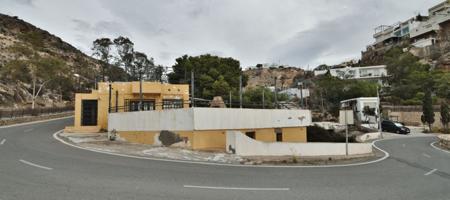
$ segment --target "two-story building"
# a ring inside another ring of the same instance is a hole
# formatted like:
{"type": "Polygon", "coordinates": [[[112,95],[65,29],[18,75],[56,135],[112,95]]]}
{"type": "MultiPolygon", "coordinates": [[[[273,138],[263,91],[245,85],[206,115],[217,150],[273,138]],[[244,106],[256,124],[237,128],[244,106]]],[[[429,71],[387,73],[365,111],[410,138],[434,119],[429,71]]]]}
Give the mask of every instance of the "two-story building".
{"type": "Polygon", "coordinates": [[[158,145],[162,143],[161,135],[169,132],[177,138],[182,139],[186,147],[194,149],[213,149],[226,150],[226,131],[240,131],[249,137],[263,142],[298,142],[303,143],[307,141],[306,127],[311,125],[311,112],[306,110],[259,109],[221,108],[190,108],[189,93],[189,85],[165,84],[150,82],[144,82],[141,88],[139,82],[120,83],[99,83],[99,88],[88,94],[76,94],[74,126],[66,127],[65,132],[95,132],[108,131],[122,140],[135,143],[158,145]],[[142,99],[140,96],[142,90],[142,99]]]}
{"type": "Polygon", "coordinates": [[[180,108],[189,108],[189,85],[179,84],[162,84],[158,82],[143,82],[142,87],[142,102],[140,96],[140,86],[139,82],[114,82],[112,83],[102,82],[98,84],[98,89],[94,90],[90,93],[77,93],[75,96],[75,113],[74,126],[66,127],[65,132],[97,132],[108,129],[108,114],[111,112],[126,112],[139,111],[139,105],[141,101],[141,111],[154,110],[160,110],[180,108]]]}

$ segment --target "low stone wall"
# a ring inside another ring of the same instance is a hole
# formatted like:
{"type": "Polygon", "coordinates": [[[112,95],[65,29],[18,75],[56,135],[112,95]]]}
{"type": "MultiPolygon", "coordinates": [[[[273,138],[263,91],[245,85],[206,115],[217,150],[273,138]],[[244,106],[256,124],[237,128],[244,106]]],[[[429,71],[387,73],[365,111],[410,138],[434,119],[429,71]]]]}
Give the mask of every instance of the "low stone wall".
{"type": "MultiPolygon", "coordinates": [[[[423,125],[421,121],[421,116],[423,113],[419,111],[390,111],[388,114],[391,119],[394,120],[405,123],[406,125],[417,126],[421,126],[423,125]]],[[[435,112],[435,121],[432,126],[438,128],[442,128],[442,124],[440,121],[440,114],[439,112],[435,112]]]]}
{"type": "MultiPolygon", "coordinates": [[[[298,143],[276,142],[263,142],[254,140],[237,131],[226,131],[227,151],[242,156],[306,156],[304,157],[313,156],[345,156],[346,152],[345,143],[298,143]]],[[[371,143],[349,143],[348,145],[349,155],[371,154],[373,151],[371,143]]]]}
{"type": "Polygon", "coordinates": [[[439,144],[442,148],[443,147],[447,149],[450,149],[450,135],[440,135],[438,136],[439,140],[439,144]]]}

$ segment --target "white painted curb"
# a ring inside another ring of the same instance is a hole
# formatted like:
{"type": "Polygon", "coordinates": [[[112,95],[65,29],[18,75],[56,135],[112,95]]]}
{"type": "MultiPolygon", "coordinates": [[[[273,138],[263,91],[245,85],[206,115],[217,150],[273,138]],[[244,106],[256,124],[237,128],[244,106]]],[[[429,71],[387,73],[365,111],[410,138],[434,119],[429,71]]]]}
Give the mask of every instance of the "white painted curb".
{"type": "MultiPolygon", "coordinates": [[[[250,165],[234,164],[218,163],[208,162],[194,161],[178,160],[170,159],[156,158],[137,156],[129,155],[118,153],[108,152],[90,148],[82,147],[69,143],[60,138],[60,137],[57,135],[63,131],[61,130],[53,134],[54,138],[62,143],[76,148],[90,151],[100,153],[118,156],[130,158],[133,158],[149,160],[160,161],[180,163],[195,164],[215,166],[239,167],[247,167],[270,168],[322,168],[343,167],[358,166],[362,165],[366,165],[382,161],[386,159],[390,156],[389,153],[375,145],[376,142],[383,140],[392,140],[390,139],[383,139],[372,142],[373,147],[384,153],[384,157],[371,161],[356,163],[347,164],[331,165],[322,165],[300,166],[292,166],[270,165],[250,165]]],[[[398,139],[397,137],[393,139],[398,139]]]]}
{"type": "Polygon", "coordinates": [[[438,141],[436,141],[431,143],[430,142],[430,146],[437,150],[447,153],[450,153],[450,151],[443,149],[437,146],[436,147],[436,143],[438,143],[438,141]]]}

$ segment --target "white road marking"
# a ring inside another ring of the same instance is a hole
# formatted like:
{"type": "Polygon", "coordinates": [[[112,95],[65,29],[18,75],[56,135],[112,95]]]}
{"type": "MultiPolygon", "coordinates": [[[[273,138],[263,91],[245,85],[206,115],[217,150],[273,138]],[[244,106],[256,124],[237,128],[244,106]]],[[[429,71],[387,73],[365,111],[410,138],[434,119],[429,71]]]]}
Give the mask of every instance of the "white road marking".
{"type": "MultiPolygon", "coordinates": [[[[308,166],[302,165],[304,166],[298,165],[299,166],[291,165],[292,166],[286,165],[282,166],[278,165],[251,165],[233,164],[217,163],[197,161],[193,161],[179,160],[159,158],[147,157],[129,155],[118,153],[108,152],[95,149],[78,146],[65,141],[57,135],[64,130],[60,130],[53,134],[53,138],[57,140],[66,145],[76,148],[89,151],[106,154],[130,158],[159,161],[179,163],[183,163],[205,165],[218,166],[235,167],[258,168],[326,168],[343,167],[358,166],[371,164],[379,162],[387,159],[390,155],[388,152],[378,147],[375,143],[379,141],[389,140],[404,139],[406,138],[400,138],[380,139],[372,142],[372,146],[376,149],[384,153],[384,156],[378,159],[370,161],[357,163],[348,164],[328,165],[314,165],[308,166]]],[[[428,136],[407,136],[410,138],[435,137],[427,135],[428,136]]]]}
{"type": "Polygon", "coordinates": [[[3,145],[6,141],[6,139],[2,139],[0,142],[0,145],[3,145]]]}
{"type": "Polygon", "coordinates": [[[427,176],[437,171],[437,169],[432,169],[432,170],[424,174],[426,176],[427,176]]]}
{"type": "MultiPolygon", "coordinates": [[[[387,159],[390,155],[389,153],[375,145],[376,142],[383,140],[393,140],[391,139],[383,139],[377,140],[372,142],[373,147],[384,153],[384,156],[378,159],[370,161],[357,163],[348,164],[328,165],[313,165],[309,166],[305,165],[297,165],[299,166],[291,165],[292,166],[286,165],[250,165],[234,164],[218,163],[198,161],[194,161],[180,160],[159,158],[147,157],[129,155],[118,153],[108,152],[100,150],[78,146],[65,141],[63,139],[59,138],[58,134],[64,130],[59,131],[54,133],[53,138],[57,140],[66,145],[76,148],[89,151],[111,155],[119,156],[123,157],[139,159],[159,161],[179,163],[195,164],[215,166],[239,167],[254,168],[323,168],[344,167],[357,166],[370,164],[379,162],[387,159]]],[[[401,139],[399,138],[392,138],[395,139],[401,139]]]]}
{"type": "Polygon", "coordinates": [[[223,190],[236,190],[253,191],[288,191],[291,189],[289,188],[256,188],[238,187],[223,187],[205,186],[187,185],[183,185],[184,188],[189,188],[206,189],[223,190]]]}
{"type": "Polygon", "coordinates": [[[422,155],[428,158],[431,158],[431,156],[427,154],[423,153],[422,155]]]}
{"type": "Polygon", "coordinates": [[[24,130],[25,134],[27,132],[30,132],[34,130],[31,128],[32,129],[28,129],[24,130]]]}
{"type": "Polygon", "coordinates": [[[436,146],[436,143],[439,143],[437,141],[435,142],[430,143],[430,147],[431,146],[435,149],[443,152],[450,153],[450,151],[445,150],[436,146]]]}
{"type": "Polygon", "coordinates": [[[48,167],[47,167],[40,165],[24,160],[20,159],[19,161],[25,164],[36,167],[47,170],[52,170],[52,168],[48,167]]]}

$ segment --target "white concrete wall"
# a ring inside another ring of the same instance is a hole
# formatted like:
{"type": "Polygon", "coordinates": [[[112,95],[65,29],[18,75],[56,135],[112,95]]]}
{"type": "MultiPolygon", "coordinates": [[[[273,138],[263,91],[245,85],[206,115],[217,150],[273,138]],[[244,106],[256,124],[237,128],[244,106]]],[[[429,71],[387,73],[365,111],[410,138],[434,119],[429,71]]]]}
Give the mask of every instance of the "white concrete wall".
{"type": "Polygon", "coordinates": [[[169,110],[158,110],[150,111],[130,112],[114,113],[110,113],[108,119],[108,130],[110,131],[114,129],[117,131],[154,131],[167,130],[176,131],[189,130],[193,130],[194,127],[193,116],[194,113],[192,109],[173,109],[169,110]]]}
{"type": "Polygon", "coordinates": [[[187,109],[178,109],[154,111],[129,112],[119,113],[113,113],[109,114],[108,123],[108,130],[116,129],[118,131],[152,131],[169,130],[173,131],[206,130],[221,130],[248,129],[292,127],[309,126],[311,123],[311,112],[308,110],[283,110],[261,109],[237,109],[215,108],[191,108],[187,109]]]}
{"type": "Polygon", "coordinates": [[[247,129],[266,128],[289,127],[309,126],[311,123],[311,112],[307,110],[263,109],[241,109],[237,108],[235,109],[213,108],[194,108],[194,126],[195,130],[234,129],[247,129]]]}
{"type": "MultiPolygon", "coordinates": [[[[230,146],[235,150],[236,155],[245,156],[345,156],[345,143],[292,143],[280,142],[268,143],[254,140],[237,131],[227,131],[227,142],[226,146],[228,151],[230,146]]],[[[349,155],[367,154],[372,153],[372,143],[349,143],[349,155]]]]}

